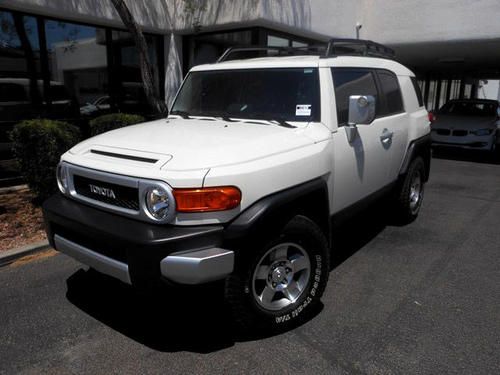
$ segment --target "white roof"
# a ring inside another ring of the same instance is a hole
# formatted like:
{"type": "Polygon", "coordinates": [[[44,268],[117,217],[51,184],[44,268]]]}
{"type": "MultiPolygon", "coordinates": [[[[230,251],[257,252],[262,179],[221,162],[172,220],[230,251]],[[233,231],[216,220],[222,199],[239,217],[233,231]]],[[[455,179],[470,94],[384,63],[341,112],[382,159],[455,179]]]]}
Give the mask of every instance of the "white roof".
{"type": "Polygon", "coordinates": [[[318,56],[304,55],[306,56],[291,56],[269,57],[255,58],[240,60],[231,60],[219,63],[201,65],[193,67],[190,71],[201,71],[216,70],[237,69],[270,68],[316,67],[350,67],[387,69],[398,75],[409,76],[415,76],[410,70],[401,64],[393,60],[369,57],[349,56],[341,56],[325,58],[318,56]]]}

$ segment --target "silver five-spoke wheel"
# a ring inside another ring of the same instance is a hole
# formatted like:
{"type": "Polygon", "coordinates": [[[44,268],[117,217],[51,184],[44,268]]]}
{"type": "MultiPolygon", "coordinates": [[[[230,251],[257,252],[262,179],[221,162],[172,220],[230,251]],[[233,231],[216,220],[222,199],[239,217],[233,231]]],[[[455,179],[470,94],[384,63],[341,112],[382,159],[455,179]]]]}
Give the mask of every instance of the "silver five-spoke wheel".
{"type": "Polygon", "coordinates": [[[283,243],[273,247],[267,251],[257,264],[252,279],[253,295],[258,304],[265,309],[275,311],[280,310],[294,303],[299,298],[306,288],[308,283],[311,270],[311,263],[307,253],[300,245],[293,243],[283,243]]]}
{"type": "Polygon", "coordinates": [[[420,171],[416,170],[414,174],[411,181],[410,188],[410,193],[409,197],[410,201],[409,203],[410,209],[412,213],[416,213],[418,211],[421,200],[422,194],[422,180],[420,171]]]}

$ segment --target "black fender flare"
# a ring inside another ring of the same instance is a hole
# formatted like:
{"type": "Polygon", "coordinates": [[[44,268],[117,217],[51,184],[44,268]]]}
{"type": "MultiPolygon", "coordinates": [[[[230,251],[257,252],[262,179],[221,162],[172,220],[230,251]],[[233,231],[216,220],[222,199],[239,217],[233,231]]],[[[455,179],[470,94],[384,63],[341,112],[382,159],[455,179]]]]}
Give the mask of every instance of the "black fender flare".
{"type": "Polygon", "coordinates": [[[420,156],[424,159],[425,169],[425,183],[429,180],[430,169],[431,159],[431,138],[430,133],[417,139],[413,140],[410,144],[408,148],[399,173],[400,176],[405,175],[407,172],[410,164],[415,157],[420,156]]]}
{"type": "Polygon", "coordinates": [[[317,178],[265,197],[256,202],[231,221],[224,231],[225,242],[236,244],[236,247],[249,240],[258,238],[265,239],[277,234],[295,215],[303,215],[315,222],[324,232],[329,242],[331,237],[328,187],[324,178],[317,178]]]}

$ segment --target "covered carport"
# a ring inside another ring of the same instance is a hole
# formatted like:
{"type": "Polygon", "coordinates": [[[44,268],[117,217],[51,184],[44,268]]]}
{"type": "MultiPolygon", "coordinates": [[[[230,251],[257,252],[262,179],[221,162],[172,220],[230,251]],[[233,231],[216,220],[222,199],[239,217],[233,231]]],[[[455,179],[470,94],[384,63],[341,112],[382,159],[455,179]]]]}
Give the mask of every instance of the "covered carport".
{"type": "Polygon", "coordinates": [[[392,45],[396,51],[398,60],[412,69],[416,73],[419,80],[426,105],[428,110],[436,110],[451,99],[461,99],[484,98],[485,94],[484,85],[489,84],[495,87],[495,92],[488,90],[489,99],[499,99],[498,85],[496,81],[500,79],[500,39],[484,39],[480,40],[417,43],[392,45]]]}

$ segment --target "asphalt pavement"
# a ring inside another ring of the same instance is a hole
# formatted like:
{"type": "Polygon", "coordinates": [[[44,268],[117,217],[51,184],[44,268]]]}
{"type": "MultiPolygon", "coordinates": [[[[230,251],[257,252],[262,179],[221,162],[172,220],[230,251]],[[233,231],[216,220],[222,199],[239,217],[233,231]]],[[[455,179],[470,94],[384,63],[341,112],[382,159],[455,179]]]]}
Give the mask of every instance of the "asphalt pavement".
{"type": "Polygon", "coordinates": [[[420,217],[412,224],[403,227],[393,226],[380,207],[369,210],[336,230],[336,260],[323,300],[323,306],[311,321],[287,333],[268,337],[241,337],[232,332],[220,285],[156,292],[152,295],[143,295],[120,283],[85,269],[68,257],[58,254],[15,264],[0,269],[0,374],[83,373],[169,373],[198,374],[236,373],[275,374],[285,373],[332,374],[499,374],[500,367],[500,164],[484,163],[482,159],[451,160],[437,157],[433,162],[431,176],[420,217]]]}

